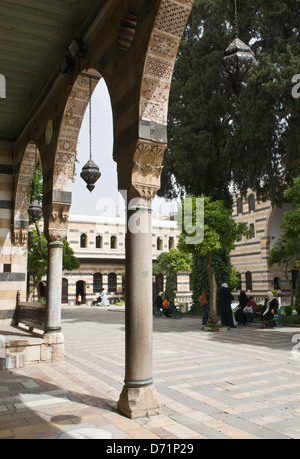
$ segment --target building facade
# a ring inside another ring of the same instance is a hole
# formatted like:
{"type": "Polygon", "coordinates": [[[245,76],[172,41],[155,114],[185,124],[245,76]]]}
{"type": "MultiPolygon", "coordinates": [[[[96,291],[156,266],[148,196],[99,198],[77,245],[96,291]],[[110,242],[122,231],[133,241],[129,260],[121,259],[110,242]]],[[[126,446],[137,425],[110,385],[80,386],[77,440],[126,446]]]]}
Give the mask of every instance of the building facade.
{"type": "Polygon", "coordinates": [[[259,201],[256,197],[254,193],[250,191],[246,197],[238,197],[234,203],[233,212],[233,218],[238,222],[246,222],[253,231],[253,239],[248,239],[244,238],[236,244],[235,250],[231,254],[231,262],[240,274],[240,281],[239,290],[243,290],[249,295],[254,295],[258,301],[263,301],[265,296],[266,291],[280,288],[283,292],[285,298],[288,300],[291,294],[292,272],[290,268],[286,273],[285,266],[280,265],[269,268],[268,263],[268,259],[270,251],[282,233],[281,227],[284,213],[290,209],[289,204],[284,204],[281,208],[273,206],[270,201],[259,201]]]}
{"type": "MultiPolygon", "coordinates": [[[[125,287],[125,240],[126,234],[125,219],[121,217],[100,217],[77,215],[69,215],[68,241],[80,263],[80,268],[70,272],[63,272],[62,291],[62,302],[74,306],[80,293],[82,302],[89,305],[97,297],[103,288],[107,291],[110,304],[124,299],[125,287]]],[[[152,261],[155,262],[160,254],[176,247],[180,234],[175,221],[161,218],[153,218],[151,228],[145,228],[145,232],[150,230],[152,239],[152,261]]],[[[177,276],[176,295],[177,301],[188,306],[191,300],[190,281],[190,273],[180,272],[177,276]]],[[[165,287],[165,275],[153,277],[153,297],[165,287]]]]}

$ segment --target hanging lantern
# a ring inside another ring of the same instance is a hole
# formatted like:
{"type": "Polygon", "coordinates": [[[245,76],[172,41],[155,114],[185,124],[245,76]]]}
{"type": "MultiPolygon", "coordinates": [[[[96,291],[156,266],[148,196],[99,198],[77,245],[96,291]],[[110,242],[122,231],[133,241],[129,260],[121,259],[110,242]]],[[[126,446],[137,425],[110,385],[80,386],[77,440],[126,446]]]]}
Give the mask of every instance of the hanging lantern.
{"type": "Polygon", "coordinates": [[[37,199],[33,199],[35,200],[29,205],[28,212],[30,216],[32,222],[35,223],[38,221],[42,213],[42,208],[37,199]]]}
{"type": "Polygon", "coordinates": [[[230,46],[226,49],[223,61],[223,76],[230,81],[233,93],[239,97],[247,90],[247,86],[246,82],[258,66],[258,63],[250,47],[237,38],[229,45],[230,46]]]}
{"type": "Polygon", "coordinates": [[[91,78],[90,76],[89,87],[89,138],[90,156],[89,160],[82,169],[82,171],[80,175],[83,180],[87,183],[87,188],[91,193],[95,187],[95,184],[101,175],[99,168],[92,159],[92,119],[91,121],[92,115],[92,105],[91,98],[92,94],[91,89],[91,78]]]}
{"type": "Polygon", "coordinates": [[[91,158],[85,165],[82,170],[81,174],[80,174],[82,179],[87,183],[87,188],[91,193],[95,187],[95,185],[96,181],[100,178],[101,174],[99,168],[91,158]]]}
{"type": "Polygon", "coordinates": [[[258,63],[253,52],[250,47],[243,42],[238,37],[238,28],[237,5],[236,0],[235,1],[235,31],[236,37],[226,50],[223,60],[222,72],[224,77],[230,81],[232,90],[235,95],[240,98],[247,88],[246,82],[258,66],[258,63]]]}

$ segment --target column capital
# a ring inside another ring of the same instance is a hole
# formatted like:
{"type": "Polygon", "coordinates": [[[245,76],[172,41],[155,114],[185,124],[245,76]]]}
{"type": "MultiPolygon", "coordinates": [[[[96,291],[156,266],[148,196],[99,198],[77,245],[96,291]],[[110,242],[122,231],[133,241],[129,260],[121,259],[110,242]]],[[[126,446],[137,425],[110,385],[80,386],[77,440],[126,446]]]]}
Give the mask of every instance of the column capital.
{"type": "MultiPolygon", "coordinates": [[[[128,158],[128,164],[123,160],[117,161],[120,168],[119,180],[124,181],[124,186],[128,193],[128,200],[136,198],[140,198],[146,205],[150,205],[161,185],[161,173],[163,168],[162,164],[165,151],[167,144],[155,142],[142,139],[138,139],[134,144],[128,158]]],[[[122,190],[122,184],[119,183],[120,186],[122,190]]]]}
{"type": "Polygon", "coordinates": [[[63,203],[52,203],[49,212],[48,228],[47,229],[48,241],[51,243],[62,243],[67,236],[68,232],[68,227],[69,213],[70,205],[63,203]]]}

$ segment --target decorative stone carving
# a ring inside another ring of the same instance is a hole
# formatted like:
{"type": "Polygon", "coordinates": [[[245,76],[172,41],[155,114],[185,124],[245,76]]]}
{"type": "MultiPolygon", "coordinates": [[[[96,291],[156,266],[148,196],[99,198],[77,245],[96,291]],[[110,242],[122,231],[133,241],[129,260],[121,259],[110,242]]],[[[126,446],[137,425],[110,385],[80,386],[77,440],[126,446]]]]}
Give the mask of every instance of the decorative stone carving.
{"type": "Polygon", "coordinates": [[[160,180],[163,167],[162,165],[163,157],[166,146],[165,144],[157,144],[152,142],[140,141],[137,145],[133,159],[132,172],[132,185],[129,191],[129,199],[136,198],[141,198],[151,204],[151,202],[157,192],[160,188],[160,180]]]}
{"type": "Polygon", "coordinates": [[[53,203],[50,213],[49,222],[48,233],[50,242],[62,242],[67,236],[68,229],[69,205],[58,203],[53,203]]]}
{"type": "Polygon", "coordinates": [[[28,235],[28,231],[27,229],[19,228],[14,228],[14,234],[13,232],[14,241],[14,245],[19,246],[25,246],[27,243],[28,235]]]}

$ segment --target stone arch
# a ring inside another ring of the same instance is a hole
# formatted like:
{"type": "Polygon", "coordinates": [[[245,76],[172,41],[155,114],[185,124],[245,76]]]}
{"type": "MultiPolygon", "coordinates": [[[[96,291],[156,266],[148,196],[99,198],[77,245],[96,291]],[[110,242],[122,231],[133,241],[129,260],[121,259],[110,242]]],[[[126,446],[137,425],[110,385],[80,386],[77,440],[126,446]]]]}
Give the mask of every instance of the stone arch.
{"type": "MultiPolygon", "coordinates": [[[[167,120],[170,90],[174,67],[183,32],[195,0],[161,0],[153,25],[149,40],[140,83],[138,129],[138,138],[134,147],[130,186],[125,186],[129,191],[129,199],[139,197],[150,203],[160,187],[163,157],[167,144],[167,120]]],[[[119,184],[121,174],[119,172],[119,184]]],[[[121,171],[125,167],[120,167],[121,171]]]]}
{"type": "Polygon", "coordinates": [[[30,185],[34,177],[37,162],[39,162],[42,168],[41,158],[39,151],[35,143],[30,141],[25,149],[21,162],[19,171],[16,180],[14,206],[14,245],[23,245],[26,243],[29,223],[29,217],[28,210],[30,203],[30,185]]]}
{"type": "Polygon", "coordinates": [[[54,162],[53,171],[52,194],[51,201],[47,203],[51,207],[47,213],[48,217],[45,228],[47,232],[48,239],[52,241],[62,241],[67,235],[69,212],[72,200],[72,191],[73,175],[78,139],[83,120],[90,98],[90,89],[89,84],[91,76],[91,93],[92,95],[99,81],[102,77],[98,71],[94,69],[87,69],[79,73],[73,85],[65,107],[60,125],[54,162]]]}
{"type": "Polygon", "coordinates": [[[79,73],[73,86],[66,104],[61,123],[57,144],[53,174],[53,202],[62,202],[71,203],[71,199],[73,172],[77,145],[80,130],[84,116],[86,110],[90,99],[89,94],[89,87],[90,75],[92,76],[91,85],[91,92],[93,93],[95,88],[102,77],[98,71],[94,69],[88,69],[79,73]]]}
{"type": "Polygon", "coordinates": [[[142,81],[140,97],[140,114],[139,137],[158,142],[166,143],[167,139],[166,133],[168,109],[169,97],[173,72],[176,58],[183,33],[194,2],[194,0],[162,0],[158,11],[151,35],[146,56],[142,81]]]}

